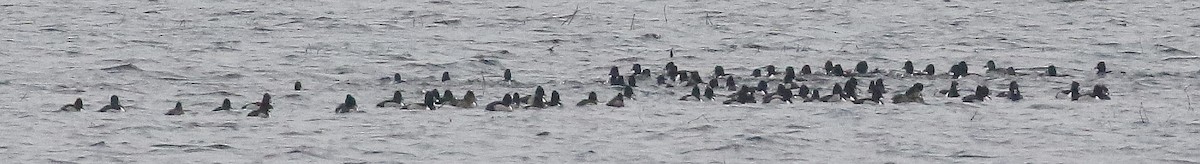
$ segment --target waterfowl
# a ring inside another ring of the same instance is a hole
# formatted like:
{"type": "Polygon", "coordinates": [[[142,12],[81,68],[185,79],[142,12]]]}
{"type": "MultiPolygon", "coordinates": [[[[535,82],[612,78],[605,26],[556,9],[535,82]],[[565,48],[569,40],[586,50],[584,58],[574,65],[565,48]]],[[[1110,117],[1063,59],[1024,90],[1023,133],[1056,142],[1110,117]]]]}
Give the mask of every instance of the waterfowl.
{"type": "Polygon", "coordinates": [[[760,92],[763,94],[767,94],[768,92],[768,82],[760,80],[757,84],[755,90],[755,91],[760,92]]]}
{"type": "MultiPolygon", "coordinates": [[[[806,85],[802,85],[798,87],[798,91],[797,92],[795,92],[799,94],[796,96],[803,98],[804,100],[808,100],[810,91],[809,87],[806,85]]],[[[817,95],[813,95],[814,98],[817,95]]]]}
{"type": "Polygon", "coordinates": [[[718,65],[714,67],[713,75],[714,79],[717,77],[719,77],[724,76],[729,74],[726,74],[723,67],[718,65]]]}
{"type": "Polygon", "coordinates": [[[743,104],[752,103],[756,103],[756,101],[754,97],[753,98],[753,94],[754,90],[747,86],[743,85],[742,85],[738,91],[733,95],[730,95],[732,99],[724,101],[723,104],[727,104],[738,103],[743,104]]]}
{"type": "Polygon", "coordinates": [[[231,111],[232,109],[231,105],[231,101],[227,98],[225,98],[222,102],[221,106],[218,107],[211,111],[231,111]]]}
{"type": "Polygon", "coordinates": [[[609,75],[612,76],[620,76],[619,69],[617,66],[613,66],[611,67],[610,68],[609,75]]]}
{"type": "Polygon", "coordinates": [[[725,85],[729,91],[736,91],[738,88],[736,84],[736,81],[732,78],[735,78],[732,76],[727,76],[726,79],[725,85]]]}
{"type": "Polygon", "coordinates": [[[181,102],[177,102],[173,108],[169,110],[168,111],[165,115],[180,115],[184,114],[184,109],[183,111],[181,102]]]}
{"type": "Polygon", "coordinates": [[[777,87],[775,92],[771,94],[769,94],[765,96],[764,97],[763,103],[770,103],[770,101],[774,99],[778,99],[784,102],[785,103],[789,104],[793,103],[793,101],[794,95],[792,91],[782,84],[777,84],[777,87]]]}
{"type": "Polygon", "coordinates": [[[77,98],[72,104],[67,104],[60,108],[59,111],[72,112],[78,112],[82,111],[83,106],[83,102],[81,98],[77,98]]]}
{"type": "Polygon", "coordinates": [[[527,102],[528,98],[527,97],[523,97],[518,93],[512,93],[512,104],[511,104],[514,108],[519,107],[520,107],[527,102]]]}
{"type": "Polygon", "coordinates": [[[677,66],[673,63],[675,62],[668,62],[664,67],[665,72],[667,77],[668,78],[673,81],[676,81],[679,71],[677,66]]]}
{"type": "MultiPolygon", "coordinates": [[[[544,101],[544,97],[545,97],[543,88],[539,85],[535,90],[534,94],[533,94],[532,98],[529,99],[529,105],[524,108],[545,108],[546,106],[545,102],[544,101]]],[[[630,86],[625,86],[628,87],[630,86]]]]}
{"type": "Polygon", "coordinates": [[[922,92],[924,85],[921,83],[917,83],[908,89],[907,89],[905,93],[893,96],[892,102],[896,104],[905,103],[925,103],[922,97],[920,92],[922,92]]]}
{"type": "Polygon", "coordinates": [[[549,102],[548,101],[547,106],[562,106],[562,105],[559,92],[555,91],[553,91],[552,90],[551,95],[549,102]]]}
{"type": "Polygon", "coordinates": [[[915,69],[912,61],[905,61],[904,65],[902,68],[903,72],[904,70],[904,75],[914,75],[915,73],[915,69]]]}
{"type": "Polygon", "coordinates": [[[453,106],[458,103],[456,98],[451,90],[446,90],[445,89],[444,94],[440,95],[442,96],[437,102],[437,104],[442,105],[448,105],[453,106]]]}
{"type": "Polygon", "coordinates": [[[511,71],[510,69],[504,69],[502,77],[504,82],[508,82],[510,83],[514,82],[511,71]]]}
{"type": "Polygon", "coordinates": [[[962,99],[963,102],[982,102],[989,98],[990,93],[990,89],[983,85],[980,85],[976,87],[975,94],[964,96],[962,99]]]}
{"type": "Polygon", "coordinates": [[[1004,92],[1001,92],[996,95],[999,97],[1004,97],[1012,101],[1018,101],[1024,98],[1021,94],[1018,83],[1015,81],[1013,81],[1009,83],[1008,87],[1008,91],[1004,92]]]}
{"type": "Polygon", "coordinates": [[[617,75],[610,75],[609,80],[609,85],[612,86],[623,86],[625,85],[624,78],[623,76],[617,75]]]}
{"type": "Polygon", "coordinates": [[[439,97],[439,96],[436,89],[433,90],[424,92],[424,97],[422,103],[414,104],[415,105],[422,106],[427,110],[436,110],[438,106],[437,105],[439,97]]]}
{"type": "Polygon", "coordinates": [[[811,94],[809,94],[808,98],[805,99],[804,102],[812,102],[817,101],[821,98],[819,90],[816,88],[812,88],[811,91],[812,91],[811,94]]]}
{"type": "Polygon", "coordinates": [[[968,70],[969,68],[966,62],[965,61],[961,61],[955,65],[951,67],[951,76],[953,79],[957,79],[965,76],[968,74],[968,70]]]}
{"type": "Polygon", "coordinates": [[[493,102],[490,103],[485,106],[485,110],[488,111],[506,111],[510,112],[515,110],[512,107],[512,102],[513,102],[512,98],[510,94],[505,94],[502,100],[493,102]]]}
{"type": "Polygon", "coordinates": [[[1111,100],[1111,98],[1109,95],[1109,90],[1105,85],[1101,84],[1098,84],[1093,87],[1093,92],[1089,95],[1091,96],[1098,99],[1103,100],[1111,100]]]}
{"type": "Polygon", "coordinates": [[[932,64],[928,64],[923,71],[923,73],[918,74],[920,75],[934,75],[936,74],[934,65],[932,64]]]}
{"type": "Polygon", "coordinates": [[[123,112],[125,111],[124,107],[120,105],[119,100],[119,99],[116,95],[112,95],[111,97],[110,95],[110,103],[99,110],[99,112],[123,112]]]}
{"type": "Polygon", "coordinates": [[[869,69],[868,64],[866,61],[861,61],[856,64],[855,72],[856,70],[857,74],[864,75],[869,73],[869,69]]]}
{"type": "Polygon", "coordinates": [[[1024,75],[1024,74],[1016,72],[1015,68],[1013,67],[1007,67],[1003,72],[1003,74],[1008,75],[1014,76],[1019,75],[1024,75]]]}
{"type": "Polygon", "coordinates": [[[1105,62],[1101,61],[1096,65],[1095,69],[1097,70],[1097,76],[1102,78],[1107,76],[1105,75],[1112,72],[1113,71],[1109,71],[1106,66],[1105,62]]]}
{"type": "Polygon", "coordinates": [[[606,106],[615,107],[623,107],[625,106],[623,94],[621,93],[619,93],[609,101],[606,104],[606,106]]]}
{"type": "Polygon", "coordinates": [[[423,91],[425,95],[426,94],[431,95],[434,99],[433,104],[441,104],[442,102],[441,103],[442,96],[440,96],[440,92],[441,93],[438,89],[433,89],[429,91],[423,91]]]}
{"type": "Polygon", "coordinates": [[[357,108],[357,106],[355,98],[348,94],[345,97],[344,103],[339,104],[335,109],[335,113],[343,113],[360,112],[357,108]]]}
{"type": "Polygon", "coordinates": [[[1069,89],[1068,90],[1064,90],[1059,93],[1059,95],[1064,95],[1072,101],[1075,101],[1082,97],[1082,94],[1080,94],[1079,87],[1080,83],[1073,81],[1070,85],[1069,89]]]}
{"type": "Polygon", "coordinates": [[[376,105],[376,107],[380,107],[381,108],[385,107],[389,107],[402,108],[403,109],[408,107],[408,105],[404,103],[404,100],[402,95],[402,91],[394,91],[393,96],[393,97],[387,100],[381,102],[376,105]]]}
{"type": "Polygon", "coordinates": [[[715,100],[715,96],[714,92],[712,88],[706,88],[704,92],[704,100],[708,100],[711,101],[715,100]]]}
{"type": "MultiPolygon", "coordinates": [[[[262,100],[258,102],[252,103],[250,103],[254,106],[255,106],[254,110],[250,112],[247,116],[250,117],[255,117],[268,118],[270,110],[274,108],[270,101],[271,97],[268,93],[264,93],[262,100]]],[[[243,106],[244,109],[248,106],[243,106]]]]}
{"type": "Polygon", "coordinates": [[[857,85],[859,81],[855,78],[854,77],[850,77],[845,83],[842,90],[843,90],[843,95],[842,99],[846,100],[853,101],[858,99],[857,90],[857,85]]]}
{"type": "Polygon", "coordinates": [[[1039,75],[1041,75],[1041,76],[1060,77],[1067,77],[1068,75],[1063,74],[1059,74],[1057,70],[1057,67],[1053,65],[1049,65],[1051,66],[1048,66],[1045,72],[1039,75]]]}
{"type": "Polygon", "coordinates": [[[634,87],[638,87],[637,84],[636,77],[638,76],[634,75],[629,75],[627,79],[627,86],[634,87]]]}
{"type": "Polygon", "coordinates": [[[876,103],[877,104],[883,104],[883,98],[884,88],[882,79],[879,79],[875,81],[871,81],[868,87],[868,91],[871,95],[869,98],[865,99],[860,99],[853,101],[856,104],[861,104],[866,102],[867,101],[871,101],[876,103]]]}
{"type": "Polygon", "coordinates": [[[792,83],[795,81],[796,77],[796,73],[794,69],[794,67],[789,66],[785,68],[785,70],[783,80],[784,83],[792,83]]]}
{"type": "MultiPolygon", "coordinates": [[[[830,75],[834,74],[834,70],[835,70],[834,66],[835,66],[832,62],[832,61],[827,60],[824,64],[823,70],[824,69],[826,75],[830,75]]],[[[840,72],[841,70],[839,69],[836,71],[840,72]]]]}
{"type": "Polygon", "coordinates": [[[764,68],[766,73],[764,76],[768,77],[772,77],[779,74],[779,72],[777,72],[776,67],[773,65],[768,65],[764,68]]]}
{"type": "Polygon", "coordinates": [[[468,90],[465,94],[462,100],[457,101],[457,104],[454,104],[455,107],[462,108],[466,109],[473,108],[477,105],[477,101],[475,93],[471,90],[468,90]]]}
{"type": "Polygon", "coordinates": [[[697,71],[689,71],[689,85],[698,85],[701,83],[703,83],[703,81],[701,78],[701,77],[697,71]]]}
{"type": "Polygon", "coordinates": [[[832,69],[830,75],[835,76],[846,76],[844,68],[839,64],[835,64],[832,69]]]}
{"type": "Polygon", "coordinates": [[[959,84],[958,81],[952,81],[950,85],[950,88],[946,90],[942,90],[938,91],[938,93],[944,95],[942,96],[951,97],[959,97],[960,95],[958,91],[959,90],[958,88],[959,84]]]}
{"type": "Polygon", "coordinates": [[[587,98],[582,100],[576,104],[577,106],[596,105],[598,104],[597,94],[594,92],[589,92],[587,98]]]}
{"type": "Polygon", "coordinates": [[[1002,72],[1002,70],[998,69],[994,61],[990,60],[988,61],[987,61],[984,67],[985,68],[985,72],[990,73],[995,73],[1002,72]]]}
{"type": "Polygon", "coordinates": [[[823,102],[837,102],[844,101],[844,91],[840,83],[835,83],[833,88],[832,89],[832,93],[831,95],[827,95],[821,96],[819,100],[823,102]]]}
{"type": "MultiPolygon", "coordinates": [[[[634,75],[638,75],[643,74],[641,65],[636,63],[632,65],[631,71],[632,71],[634,75]]],[[[647,71],[646,73],[648,73],[647,71]]]]}
{"type": "Polygon", "coordinates": [[[719,87],[719,83],[718,78],[711,78],[707,84],[708,84],[707,88],[717,88],[719,87]]]}
{"type": "Polygon", "coordinates": [[[700,101],[702,100],[701,95],[701,91],[699,87],[697,86],[693,86],[689,95],[686,95],[680,98],[679,100],[684,101],[686,101],[693,97],[698,101],[700,101]]]}

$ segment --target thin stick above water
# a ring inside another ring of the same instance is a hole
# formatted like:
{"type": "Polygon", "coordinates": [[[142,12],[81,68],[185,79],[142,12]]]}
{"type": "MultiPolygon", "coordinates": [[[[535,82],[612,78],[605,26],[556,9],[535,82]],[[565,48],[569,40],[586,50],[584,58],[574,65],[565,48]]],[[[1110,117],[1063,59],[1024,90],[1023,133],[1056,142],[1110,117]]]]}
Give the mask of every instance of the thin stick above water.
{"type": "Polygon", "coordinates": [[[630,30],[633,30],[634,28],[636,17],[636,12],[631,18],[630,30]]]}

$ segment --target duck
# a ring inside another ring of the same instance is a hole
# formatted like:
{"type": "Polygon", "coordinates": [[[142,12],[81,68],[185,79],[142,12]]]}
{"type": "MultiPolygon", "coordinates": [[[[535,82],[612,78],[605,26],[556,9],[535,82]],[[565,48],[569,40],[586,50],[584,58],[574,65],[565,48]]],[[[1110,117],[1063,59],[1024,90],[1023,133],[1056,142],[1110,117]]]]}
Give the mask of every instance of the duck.
{"type": "Polygon", "coordinates": [[[914,83],[913,86],[906,90],[905,93],[893,96],[892,102],[896,104],[907,103],[925,103],[921,95],[922,90],[923,92],[924,85],[921,83],[914,83]]]}
{"type": "MultiPolygon", "coordinates": [[[[543,108],[547,107],[546,103],[544,101],[544,97],[545,97],[544,93],[544,89],[540,86],[538,86],[535,91],[532,97],[528,100],[530,105],[529,105],[524,108],[543,108]]],[[[625,86],[628,87],[630,86],[625,86]]]]}
{"type": "Polygon", "coordinates": [[[393,97],[387,100],[385,100],[379,103],[375,106],[381,108],[388,107],[406,109],[408,108],[408,104],[406,104],[405,105],[403,97],[402,92],[398,90],[393,92],[393,97]]]}
{"type": "Polygon", "coordinates": [[[937,92],[940,94],[941,94],[946,97],[959,97],[961,96],[958,91],[959,91],[958,87],[959,85],[958,81],[952,81],[950,85],[950,88],[946,90],[941,90],[937,92]]]}
{"type": "Polygon", "coordinates": [[[452,91],[447,89],[444,92],[441,96],[442,96],[437,102],[437,104],[444,106],[446,105],[453,106],[457,104],[458,102],[457,98],[454,95],[452,91]]]}
{"type": "Polygon", "coordinates": [[[906,60],[902,68],[903,71],[905,76],[914,75],[916,74],[914,65],[912,61],[910,61],[906,60]]]}
{"type": "Polygon", "coordinates": [[[1108,70],[1104,61],[1099,61],[1101,62],[1098,62],[1095,68],[1097,71],[1097,73],[1096,73],[1098,77],[1102,78],[1106,77],[1107,74],[1113,72],[1108,70]]]}
{"type": "Polygon", "coordinates": [[[1069,75],[1062,74],[1058,73],[1057,68],[1057,67],[1053,65],[1049,65],[1044,73],[1040,74],[1041,76],[1058,77],[1068,77],[1069,75]]]}
{"type": "Polygon", "coordinates": [[[853,77],[850,77],[845,83],[842,90],[843,90],[842,99],[850,101],[854,101],[858,99],[857,90],[857,85],[859,81],[859,80],[853,77]]]}
{"type": "Polygon", "coordinates": [[[59,109],[59,111],[66,112],[78,112],[82,111],[83,107],[83,102],[81,98],[77,98],[72,104],[67,104],[63,106],[59,109]]]}
{"type": "Polygon", "coordinates": [[[796,73],[794,67],[789,66],[785,68],[785,70],[783,80],[784,83],[792,83],[797,80],[795,79],[797,78],[796,73]]]}
{"type": "Polygon", "coordinates": [[[100,112],[123,112],[125,111],[124,106],[120,105],[118,96],[114,95],[113,95],[111,96],[110,97],[110,104],[107,105],[103,107],[98,111],[100,112]]]}
{"type": "Polygon", "coordinates": [[[619,93],[609,101],[606,104],[606,106],[615,107],[624,107],[625,105],[624,100],[623,93],[619,93]]]}
{"type": "Polygon", "coordinates": [[[463,98],[463,99],[457,101],[457,103],[453,105],[453,106],[466,109],[473,108],[477,105],[477,99],[475,94],[472,90],[468,90],[465,94],[463,98]]]}
{"type": "Polygon", "coordinates": [[[227,98],[225,98],[220,106],[212,110],[213,111],[232,111],[231,101],[227,98]]]}
{"type": "Polygon", "coordinates": [[[831,95],[827,95],[821,96],[819,100],[823,102],[836,102],[845,101],[844,97],[844,92],[843,88],[840,83],[835,83],[833,88],[832,89],[832,93],[831,95]]]}
{"type": "Polygon", "coordinates": [[[794,93],[784,85],[782,84],[777,84],[776,90],[774,93],[764,96],[763,104],[764,103],[769,103],[774,99],[778,99],[784,103],[789,104],[793,103],[794,93]]]}
{"type": "Polygon", "coordinates": [[[335,109],[335,113],[343,113],[362,112],[358,110],[357,105],[355,98],[352,95],[348,94],[345,97],[344,102],[338,105],[335,109]]]}
{"type": "Polygon", "coordinates": [[[870,82],[868,86],[868,91],[871,95],[869,98],[865,99],[858,99],[854,101],[853,102],[853,103],[858,104],[862,104],[866,102],[867,101],[875,102],[877,104],[883,104],[883,100],[884,87],[882,79],[879,79],[875,81],[870,81],[870,82]]]}
{"type": "Polygon", "coordinates": [[[718,65],[714,67],[713,75],[714,79],[720,77],[725,76],[730,74],[725,73],[724,69],[722,66],[718,65]]]}
{"type": "Polygon", "coordinates": [[[711,88],[706,88],[704,92],[704,100],[713,101],[715,101],[715,97],[714,90],[711,88]]]}
{"type": "Polygon", "coordinates": [[[514,108],[512,107],[513,101],[511,94],[505,94],[502,100],[500,101],[495,101],[490,103],[485,106],[485,110],[488,111],[503,111],[510,112],[514,111],[514,108]]]}
{"type": "Polygon", "coordinates": [[[688,101],[689,99],[694,97],[697,101],[701,101],[703,100],[701,97],[701,89],[698,87],[700,86],[693,86],[689,95],[686,95],[680,98],[679,99],[679,100],[684,101],[688,101]]]}
{"type": "Polygon", "coordinates": [[[168,111],[165,115],[180,115],[184,114],[184,109],[183,111],[181,102],[177,102],[173,108],[169,110],[168,111]]]}
{"type": "Polygon", "coordinates": [[[1015,81],[1011,81],[1008,86],[1008,91],[1000,92],[996,95],[999,97],[1004,97],[1010,100],[1011,101],[1018,101],[1024,98],[1021,94],[1018,83],[1015,81]]]}
{"type": "Polygon", "coordinates": [[[1106,86],[1102,84],[1098,84],[1093,86],[1093,88],[1092,93],[1088,94],[1089,97],[1095,98],[1101,100],[1111,100],[1111,98],[1109,95],[1109,90],[1106,86]]]}
{"type": "Polygon", "coordinates": [[[744,85],[742,85],[738,91],[734,94],[729,96],[731,99],[721,102],[724,104],[729,104],[736,103],[743,104],[752,103],[756,103],[754,96],[753,98],[753,94],[754,90],[749,87],[744,85]]]}
{"type": "MultiPolygon", "coordinates": [[[[258,102],[252,103],[255,108],[246,116],[251,117],[269,118],[269,113],[273,106],[270,101],[271,97],[268,93],[264,93],[262,100],[258,102]]],[[[244,109],[248,106],[243,106],[244,109]]]]}
{"type": "Polygon", "coordinates": [[[555,91],[551,91],[550,98],[551,99],[547,102],[547,106],[562,106],[562,105],[559,92],[555,91]]]}
{"type": "Polygon", "coordinates": [[[975,94],[965,96],[962,99],[963,102],[982,102],[989,98],[990,93],[990,89],[984,85],[980,85],[976,87],[975,94]]]}
{"type": "Polygon", "coordinates": [[[575,105],[579,106],[596,105],[598,104],[597,95],[595,92],[589,92],[587,98],[582,100],[575,105]]]}
{"type": "Polygon", "coordinates": [[[1080,92],[1080,85],[1077,81],[1073,81],[1070,85],[1068,90],[1064,90],[1059,92],[1059,94],[1055,97],[1062,98],[1068,98],[1072,101],[1078,101],[1080,97],[1084,97],[1083,96],[1080,92]],[[1060,97],[1062,96],[1067,96],[1065,97],[1060,97]]]}

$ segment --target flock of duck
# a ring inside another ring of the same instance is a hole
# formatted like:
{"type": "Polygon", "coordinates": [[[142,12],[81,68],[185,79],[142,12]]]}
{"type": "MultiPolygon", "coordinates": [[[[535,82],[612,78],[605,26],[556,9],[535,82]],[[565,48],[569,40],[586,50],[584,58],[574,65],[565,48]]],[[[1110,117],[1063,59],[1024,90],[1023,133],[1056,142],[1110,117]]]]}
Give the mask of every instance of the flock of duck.
{"type": "MultiPolygon", "coordinates": [[[[867,95],[858,96],[860,77],[893,76],[927,76],[954,79],[981,75],[969,72],[965,60],[953,65],[948,73],[937,73],[933,64],[929,64],[922,71],[915,70],[912,61],[906,61],[901,70],[884,72],[878,69],[870,70],[866,61],[859,61],[854,69],[846,70],[840,65],[827,61],[822,70],[814,71],[806,64],[798,70],[789,66],[780,73],[773,64],[753,70],[748,76],[759,80],[755,87],[736,84],[735,75],[726,73],[722,66],[715,66],[706,83],[699,71],[681,70],[672,62],[667,63],[661,72],[655,72],[642,68],[640,64],[634,64],[630,75],[622,75],[619,68],[614,66],[610,70],[607,84],[622,91],[604,104],[613,107],[625,107],[624,101],[634,97],[634,87],[639,87],[637,79],[654,77],[656,86],[672,88],[678,85],[691,88],[690,93],[678,99],[682,101],[716,101],[718,96],[714,90],[725,89],[733,93],[721,96],[727,98],[722,104],[768,103],[825,102],[851,102],[855,104],[884,104],[886,89],[883,78],[867,81],[867,95]],[[849,77],[844,83],[834,83],[829,95],[823,95],[818,88],[801,84],[801,76],[849,77]],[[776,83],[774,91],[769,88],[770,83],[776,83]]],[[[465,109],[477,108],[475,92],[467,90],[460,100],[449,89],[442,92],[434,89],[423,92],[423,102],[406,103],[401,91],[395,91],[391,98],[379,103],[375,107],[420,110],[435,110],[447,106],[465,109]]],[[[548,96],[542,86],[537,86],[531,96],[523,96],[519,93],[507,93],[499,100],[482,106],[486,111],[513,111],[519,109],[537,109],[564,105],[561,101],[559,91],[551,91],[548,96]]],[[[1084,98],[1110,100],[1108,89],[1104,84],[1095,84],[1090,92],[1081,91],[1079,82],[1072,82],[1067,90],[1060,91],[1056,97],[1076,101],[1084,98]]],[[[961,95],[958,81],[952,81],[948,89],[938,91],[938,96],[961,97],[963,102],[980,102],[991,99],[992,91],[985,85],[977,85],[973,94],[961,95]]],[[[924,103],[923,95],[925,84],[917,83],[890,98],[891,103],[924,103]]],[[[242,105],[239,110],[250,110],[247,116],[267,118],[272,108],[271,94],[265,93],[260,101],[242,105]]],[[[1014,80],[1009,83],[1006,91],[999,92],[994,95],[1013,101],[1019,101],[1023,98],[1019,83],[1014,80]]],[[[1031,74],[1018,72],[1012,67],[998,68],[993,60],[985,64],[985,73],[1012,76],[1022,76],[1031,74]]],[[[345,100],[334,109],[334,113],[350,113],[361,112],[355,98],[351,95],[346,95],[345,100]]],[[[114,112],[125,111],[117,95],[112,95],[109,103],[97,111],[101,112],[114,112]]],[[[76,112],[84,110],[82,98],[77,98],[73,103],[64,105],[59,111],[76,112]]],[[[599,105],[598,94],[589,91],[587,98],[577,102],[576,106],[599,105]]],[[[1063,77],[1069,76],[1058,72],[1056,66],[1050,65],[1036,76],[1063,77]]],[[[227,97],[214,111],[237,111],[227,97]]],[[[166,111],[166,115],[184,115],[182,103],[177,102],[173,108],[166,111]]],[[[1111,73],[1102,61],[1094,68],[1099,78],[1111,73]]],[[[513,82],[511,70],[505,68],[502,79],[507,82],[513,82]]],[[[387,79],[395,83],[405,83],[398,73],[387,79]]],[[[442,72],[441,81],[450,81],[449,72],[442,72]]],[[[301,82],[296,82],[293,89],[302,90],[301,82]]]]}

